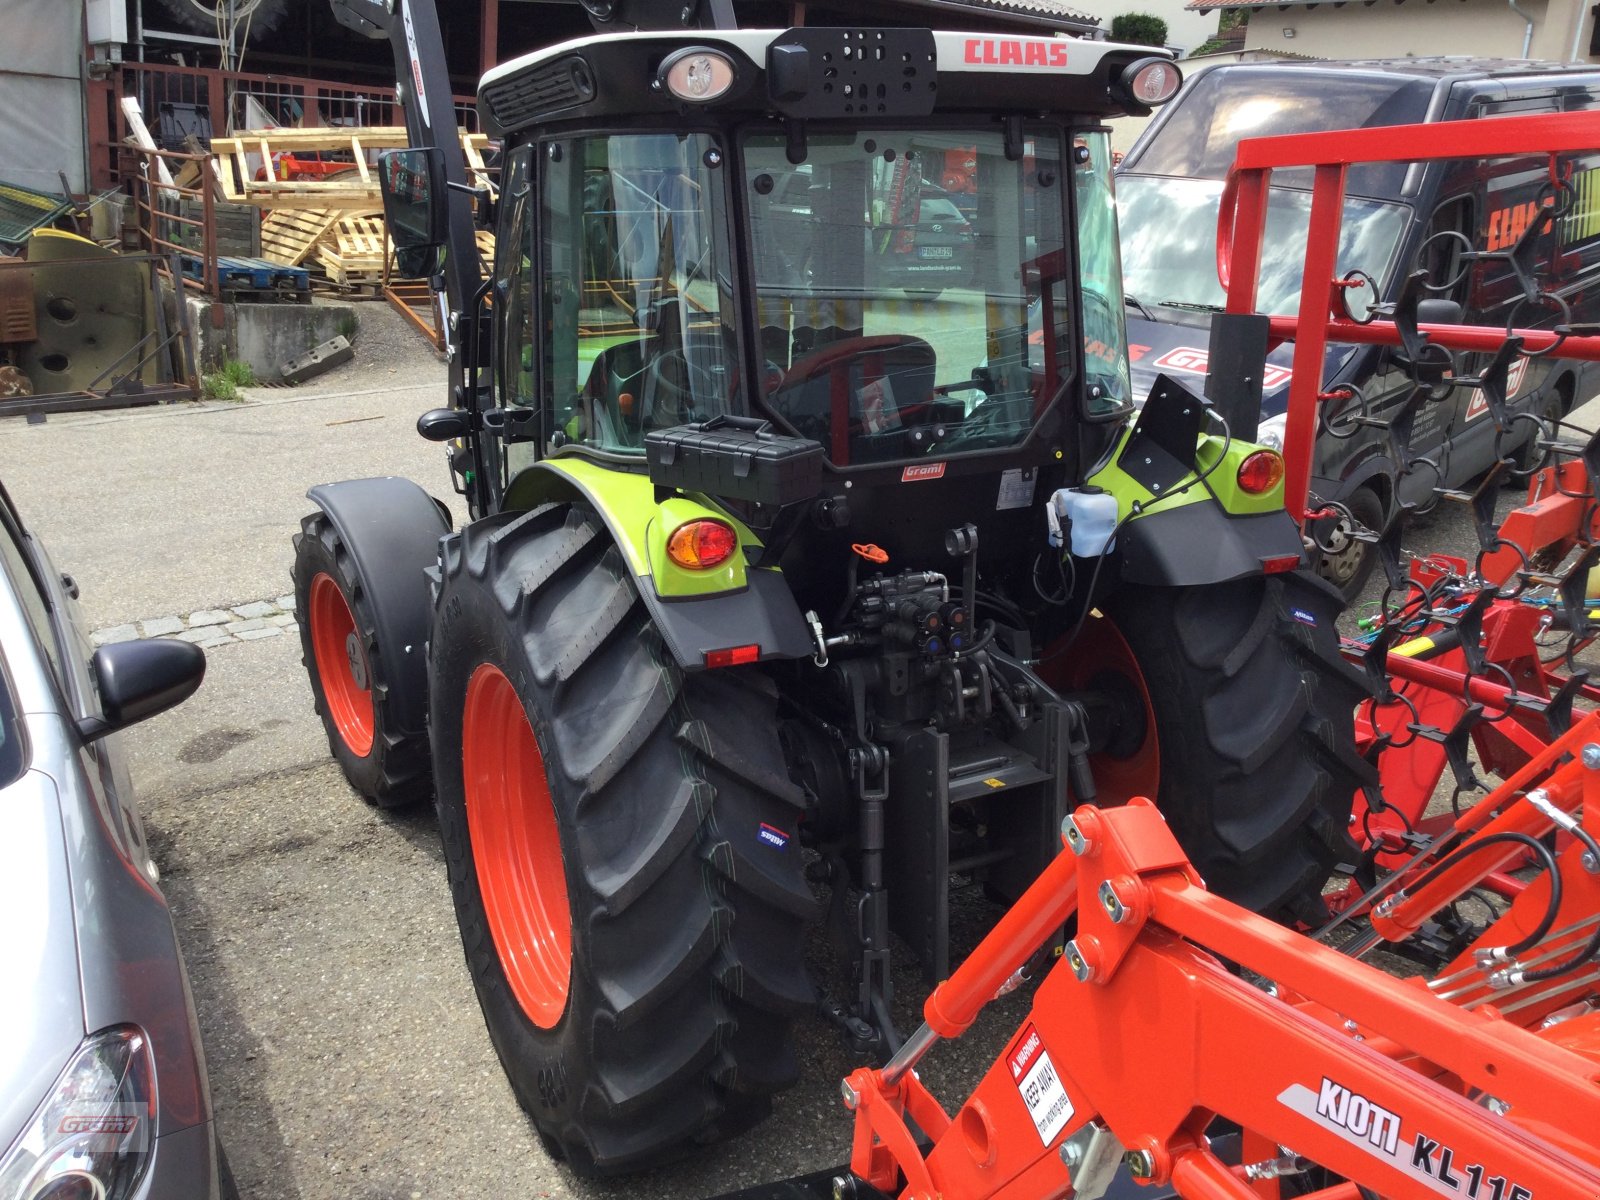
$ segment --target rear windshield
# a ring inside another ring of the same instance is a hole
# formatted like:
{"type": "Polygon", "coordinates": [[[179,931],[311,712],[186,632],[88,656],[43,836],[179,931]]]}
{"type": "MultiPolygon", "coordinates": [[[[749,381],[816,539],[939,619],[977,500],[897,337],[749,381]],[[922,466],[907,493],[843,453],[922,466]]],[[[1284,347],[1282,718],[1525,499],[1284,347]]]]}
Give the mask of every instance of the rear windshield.
{"type": "MultiPolygon", "coordinates": [[[[1333,75],[1329,72],[1239,67],[1214,69],[1191,80],[1156,133],[1123,168],[1143,174],[1225,179],[1239,141],[1246,138],[1421,122],[1425,118],[1432,89],[1427,81],[1357,73],[1333,75]]],[[[1370,195],[1397,194],[1406,164],[1385,164],[1353,170],[1349,191],[1370,195]]],[[[1309,186],[1308,172],[1274,172],[1274,183],[1309,186]]]]}

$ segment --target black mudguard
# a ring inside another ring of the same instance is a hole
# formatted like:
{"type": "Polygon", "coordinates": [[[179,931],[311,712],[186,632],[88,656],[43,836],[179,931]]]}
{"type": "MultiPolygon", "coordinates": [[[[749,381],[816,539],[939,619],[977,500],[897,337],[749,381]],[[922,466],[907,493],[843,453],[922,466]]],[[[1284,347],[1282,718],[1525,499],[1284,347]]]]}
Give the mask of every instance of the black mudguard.
{"type": "Polygon", "coordinates": [[[426,572],[438,562],[438,542],[451,528],[448,510],[415,483],[395,476],[344,481],[313,487],[306,496],[325,513],[349,554],[371,610],[381,645],[400,648],[388,661],[390,694],[387,712],[401,734],[425,732],[427,685],[426,647],[431,625],[432,600],[426,572]]]}
{"type": "Polygon", "coordinates": [[[1121,558],[1121,578],[1128,583],[1162,586],[1184,586],[1214,584],[1263,573],[1263,560],[1303,554],[1303,544],[1297,527],[1285,511],[1232,516],[1213,502],[1201,502],[1144,515],[1128,523],[1117,537],[1117,549],[1121,558]]]}

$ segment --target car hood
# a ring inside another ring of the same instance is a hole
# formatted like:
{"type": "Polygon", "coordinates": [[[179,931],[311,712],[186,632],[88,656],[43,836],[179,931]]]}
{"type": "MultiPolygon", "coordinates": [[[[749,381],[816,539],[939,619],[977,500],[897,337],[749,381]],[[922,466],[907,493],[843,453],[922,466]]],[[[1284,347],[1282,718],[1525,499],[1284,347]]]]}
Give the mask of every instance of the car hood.
{"type": "MultiPolygon", "coordinates": [[[[1129,307],[1126,320],[1133,391],[1135,403],[1141,407],[1157,375],[1166,374],[1200,388],[1207,373],[1211,313],[1154,306],[1148,309],[1155,320],[1147,319],[1129,307]]],[[[1282,344],[1269,353],[1263,380],[1262,418],[1286,412],[1294,351],[1293,343],[1282,344]]],[[[1323,380],[1333,379],[1358,349],[1348,345],[1330,346],[1325,354],[1323,380]]]]}
{"type": "Polygon", "coordinates": [[[51,777],[30,769],[12,784],[0,789],[0,841],[5,860],[0,868],[0,962],[6,962],[13,986],[0,989],[0,1025],[7,1033],[0,1041],[0,1155],[11,1145],[85,1036],[82,993],[67,856],[56,786],[51,777]]]}

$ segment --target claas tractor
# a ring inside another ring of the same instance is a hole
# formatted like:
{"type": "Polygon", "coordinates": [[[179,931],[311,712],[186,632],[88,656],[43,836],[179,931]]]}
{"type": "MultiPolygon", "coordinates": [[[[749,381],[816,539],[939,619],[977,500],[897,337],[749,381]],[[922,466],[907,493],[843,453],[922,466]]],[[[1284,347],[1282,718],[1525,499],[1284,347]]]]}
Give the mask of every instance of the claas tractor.
{"type": "Polygon", "coordinates": [[[1282,461],[1229,426],[1229,408],[1164,379],[1134,419],[1106,118],[1163,102],[1179,80],[1166,56],[1117,44],[894,27],[738,29],[727,4],[587,4],[597,32],[500,66],[481,82],[480,116],[503,147],[496,195],[465,174],[433,3],[344,4],[346,22],[392,38],[413,146],[380,162],[389,228],[408,266],[434,275],[451,340],[449,402],[419,418],[419,433],[441,444],[471,518],[460,528],[420,486],[391,477],[321,485],[296,541],[295,577],[307,669],[333,752],[355,790],[380,807],[433,797],[468,965],[498,1057],[549,1150],[586,1175],[637,1169],[749,1126],[799,1073],[788,1039],[795,1018],[820,1011],[867,1058],[895,1052],[890,963],[910,955],[934,982],[950,971],[952,879],[1014,900],[1053,858],[1071,806],[1153,797],[1214,890],[1276,919],[1318,919],[1322,882],[1342,854],[1359,771],[1351,712],[1362,681],[1336,654],[1337,596],[1303,572],[1302,538],[1283,508],[1282,461]],[[832,939],[845,966],[826,979],[807,969],[812,931],[832,939]],[[480,278],[473,223],[495,228],[493,270],[480,278]],[[952,160],[970,165],[959,197],[940,188],[952,160]]]}

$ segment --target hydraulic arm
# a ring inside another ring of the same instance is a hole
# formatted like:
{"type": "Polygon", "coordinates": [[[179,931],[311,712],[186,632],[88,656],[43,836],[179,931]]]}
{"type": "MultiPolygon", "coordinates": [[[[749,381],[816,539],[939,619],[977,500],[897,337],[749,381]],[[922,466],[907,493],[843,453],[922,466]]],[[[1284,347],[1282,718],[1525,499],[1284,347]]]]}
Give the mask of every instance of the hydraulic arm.
{"type": "MultiPolygon", "coordinates": [[[[1360,1189],[1389,1196],[1456,1195],[1472,1200],[1523,1200],[1600,1195],[1600,1015],[1574,1003],[1592,972],[1556,980],[1511,1019],[1480,999],[1507,981],[1486,979],[1496,966],[1529,978],[1540,951],[1506,943],[1546,910],[1567,944],[1542,959],[1581,957],[1584,938],[1570,933],[1600,918],[1600,889],[1584,863],[1585,840],[1568,842],[1553,876],[1528,890],[1453,969],[1455,979],[1483,963],[1477,1006],[1457,1004],[1421,979],[1402,981],[1206,893],[1155,807],[1138,800],[1121,809],[1079,808],[1064,828],[1064,853],[925,1005],[926,1024],[887,1067],[855,1071],[845,1083],[845,1102],[857,1112],[852,1172],[883,1192],[915,1197],[1102,1195],[1119,1158],[1137,1180],[1163,1184],[1190,1200],[1243,1200],[1276,1195],[1279,1175],[1308,1173],[1312,1192],[1337,1200],[1360,1189]],[[1077,935],[1039,989],[1028,1018],[960,1111],[948,1117],[910,1069],[938,1039],[961,1034],[1049,934],[1076,913],[1077,935]],[[1243,1129],[1244,1165],[1230,1166],[1212,1152],[1205,1133],[1219,1117],[1243,1129]],[[912,1134],[913,1125],[933,1142],[925,1154],[912,1134]]],[[[1537,795],[1503,787],[1463,820],[1461,847],[1420,877],[1416,900],[1398,900],[1385,929],[1402,937],[1401,916],[1451,900],[1504,858],[1493,834],[1513,825],[1535,837],[1562,825],[1600,773],[1568,758],[1537,795]]],[[[1600,736],[1600,718],[1590,716],[1551,747],[1550,761],[1600,736]]]]}

